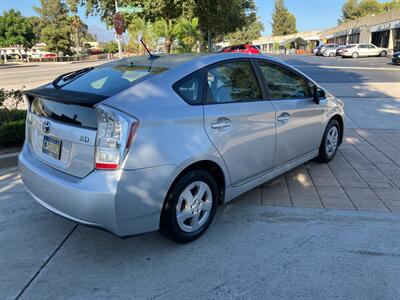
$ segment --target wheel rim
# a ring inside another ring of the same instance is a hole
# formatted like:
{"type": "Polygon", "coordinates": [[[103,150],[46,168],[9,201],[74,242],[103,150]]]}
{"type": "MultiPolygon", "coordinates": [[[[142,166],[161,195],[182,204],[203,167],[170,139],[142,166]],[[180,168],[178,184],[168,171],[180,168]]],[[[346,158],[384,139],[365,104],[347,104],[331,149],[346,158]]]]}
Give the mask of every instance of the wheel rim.
{"type": "Polygon", "coordinates": [[[213,202],[211,190],[209,186],[205,182],[201,181],[196,181],[187,186],[181,194],[178,201],[176,209],[176,216],[178,225],[180,229],[186,232],[193,232],[197,230],[203,226],[207,221],[209,217],[213,202]]]}
{"type": "Polygon", "coordinates": [[[334,154],[338,145],[339,132],[337,127],[336,126],[332,126],[328,132],[326,140],[326,146],[325,144],[327,154],[330,156],[334,154]]]}

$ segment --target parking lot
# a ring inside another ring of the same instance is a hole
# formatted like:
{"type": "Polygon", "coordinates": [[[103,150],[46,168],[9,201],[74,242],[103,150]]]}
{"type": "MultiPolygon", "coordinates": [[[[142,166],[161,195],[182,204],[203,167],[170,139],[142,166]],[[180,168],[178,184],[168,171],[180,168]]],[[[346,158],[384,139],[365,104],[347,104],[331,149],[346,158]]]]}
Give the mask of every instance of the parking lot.
{"type": "MultiPolygon", "coordinates": [[[[120,239],[106,232],[73,223],[52,214],[35,203],[25,190],[15,169],[0,172],[0,299],[106,298],[188,299],[193,298],[216,299],[248,298],[317,299],[400,299],[400,121],[400,66],[391,65],[389,58],[347,59],[304,56],[284,56],[279,57],[314,78],[329,91],[344,100],[347,114],[345,138],[336,158],[328,164],[307,163],[251,191],[219,209],[215,222],[202,238],[188,245],[177,245],[155,233],[124,239],[120,239]]],[[[24,76],[33,76],[36,69],[49,76],[49,66],[37,66],[24,69],[24,76]]],[[[5,77],[13,72],[16,82],[20,79],[14,69],[8,69],[0,75],[5,77]]],[[[51,66],[54,73],[66,73],[51,66]]]]}

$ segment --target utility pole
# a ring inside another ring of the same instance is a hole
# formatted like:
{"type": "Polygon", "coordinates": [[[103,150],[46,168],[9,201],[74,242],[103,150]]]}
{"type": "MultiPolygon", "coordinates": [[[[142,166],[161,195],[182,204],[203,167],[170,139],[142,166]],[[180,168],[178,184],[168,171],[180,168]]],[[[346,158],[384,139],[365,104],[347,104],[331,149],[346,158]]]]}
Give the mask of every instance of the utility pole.
{"type": "MultiPolygon", "coordinates": [[[[121,39],[121,35],[117,33],[116,34],[117,41],[118,47],[119,57],[121,60],[122,56],[122,52],[121,39]]],[[[115,13],[119,12],[118,11],[118,5],[117,0],[115,0],[115,13]]]]}

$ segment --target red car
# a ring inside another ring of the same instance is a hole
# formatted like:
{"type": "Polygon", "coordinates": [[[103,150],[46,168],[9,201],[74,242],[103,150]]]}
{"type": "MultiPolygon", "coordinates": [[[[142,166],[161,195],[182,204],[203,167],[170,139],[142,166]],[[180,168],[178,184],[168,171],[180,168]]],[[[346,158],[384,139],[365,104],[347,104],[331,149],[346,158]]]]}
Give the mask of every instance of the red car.
{"type": "Polygon", "coordinates": [[[43,55],[43,58],[53,58],[57,57],[57,55],[53,53],[47,53],[43,55]]]}
{"type": "Polygon", "coordinates": [[[257,46],[249,44],[242,44],[244,45],[239,45],[226,47],[222,49],[222,52],[236,52],[254,54],[261,54],[261,52],[259,48],[257,46]]]}

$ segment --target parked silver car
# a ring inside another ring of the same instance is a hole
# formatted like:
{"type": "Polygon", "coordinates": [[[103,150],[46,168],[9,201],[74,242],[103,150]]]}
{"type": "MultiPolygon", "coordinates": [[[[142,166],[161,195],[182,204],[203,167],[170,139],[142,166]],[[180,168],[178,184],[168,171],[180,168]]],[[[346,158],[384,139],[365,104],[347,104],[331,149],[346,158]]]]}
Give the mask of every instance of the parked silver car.
{"type": "Polygon", "coordinates": [[[325,163],[333,158],[342,140],[344,112],[342,102],[327,93],[308,77],[287,65],[261,55],[228,54],[161,56],[157,58],[135,57],[81,70],[60,76],[50,84],[25,92],[29,103],[26,130],[26,140],[19,158],[19,168],[23,181],[35,200],[53,212],[80,223],[101,227],[119,236],[139,234],[160,229],[175,241],[190,242],[205,232],[215,215],[218,204],[224,203],[313,158],[325,163]]]}
{"type": "Polygon", "coordinates": [[[366,43],[362,44],[357,44],[349,45],[340,52],[341,57],[349,57],[356,58],[360,57],[377,56],[385,57],[388,53],[388,49],[386,48],[381,48],[369,43],[366,43]]]}

